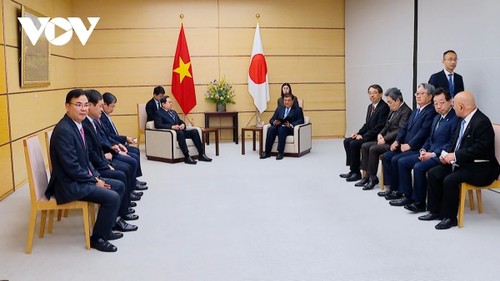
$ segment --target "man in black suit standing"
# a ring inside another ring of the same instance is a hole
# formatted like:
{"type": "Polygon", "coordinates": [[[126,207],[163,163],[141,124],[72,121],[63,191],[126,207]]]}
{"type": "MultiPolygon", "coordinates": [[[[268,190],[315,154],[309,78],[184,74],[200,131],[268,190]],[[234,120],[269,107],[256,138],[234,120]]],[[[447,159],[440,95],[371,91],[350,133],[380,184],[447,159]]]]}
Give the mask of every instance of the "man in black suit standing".
{"type": "Polygon", "coordinates": [[[442,61],[445,69],[432,75],[429,80],[428,83],[433,85],[436,88],[442,88],[446,90],[450,93],[453,98],[457,92],[458,93],[464,91],[464,85],[462,76],[454,72],[457,65],[458,60],[457,55],[454,50],[448,50],[443,53],[443,59],[442,61]]]}
{"type": "Polygon", "coordinates": [[[173,109],[172,111],[173,103],[169,96],[164,96],[160,99],[160,103],[163,109],[158,110],[155,116],[154,121],[155,128],[162,129],[171,129],[176,131],[177,139],[179,146],[183,153],[185,157],[185,164],[196,164],[197,162],[190,157],[188,148],[186,142],[186,138],[191,139],[195,145],[199,153],[198,160],[206,162],[210,162],[213,160],[206,156],[203,147],[200,137],[197,130],[190,130],[186,129],[185,123],[181,120],[176,112],[173,109]]]}
{"type": "Polygon", "coordinates": [[[428,214],[420,217],[419,220],[442,220],[434,227],[438,229],[448,229],[457,225],[457,218],[460,184],[466,182],[476,186],[487,186],[497,179],[500,171],[499,165],[495,156],[494,131],[489,118],[476,107],[472,92],[467,91],[456,94],[454,101],[454,107],[457,117],[463,118],[456,130],[453,143],[441,153],[439,159],[442,164],[431,169],[428,173],[428,214]]]}
{"type": "MultiPolygon", "coordinates": [[[[365,123],[357,133],[353,133],[351,136],[344,139],[344,146],[346,153],[346,165],[350,165],[350,171],[345,174],[340,174],[340,177],[345,178],[347,182],[361,180],[360,166],[361,148],[363,143],[368,142],[375,141],[377,134],[384,128],[390,110],[386,102],[382,99],[383,91],[379,85],[375,84],[368,87],[368,95],[371,103],[367,108],[365,123]]],[[[368,182],[368,178],[363,178],[358,184],[358,186],[363,186],[368,182]]]]}
{"type": "Polygon", "coordinates": [[[164,88],[162,86],[158,86],[154,88],[153,93],[153,97],[146,104],[147,121],[154,121],[154,117],[156,113],[161,107],[160,103],[160,99],[164,96],[165,92],[164,88]]]}
{"type": "Polygon", "coordinates": [[[278,107],[275,111],[269,122],[271,125],[267,131],[265,152],[260,157],[260,159],[265,159],[271,156],[272,147],[277,135],[278,137],[278,148],[277,146],[278,154],[275,160],[282,160],[284,156],[286,137],[295,133],[293,127],[304,123],[304,117],[302,108],[294,105],[293,96],[289,93],[285,93],[283,100],[283,105],[278,107]]]}
{"type": "Polygon", "coordinates": [[[67,94],[65,106],[67,112],[54,128],[50,143],[50,155],[53,169],[46,193],[48,199],[54,194],[57,202],[61,204],[77,200],[87,201],[100,204],[99,210],[91,238],[91,247],[103,252],[114,252],[118,249],[107,240],[120,239],[122,235],[112,232],[112,228],[115,224],[119,208],[125,189],[124,184],[116,180],[101,179],[89,160],[82,121],[86,118],[88,109],[88,100],[83,89],[74,89],[67,94]]]}

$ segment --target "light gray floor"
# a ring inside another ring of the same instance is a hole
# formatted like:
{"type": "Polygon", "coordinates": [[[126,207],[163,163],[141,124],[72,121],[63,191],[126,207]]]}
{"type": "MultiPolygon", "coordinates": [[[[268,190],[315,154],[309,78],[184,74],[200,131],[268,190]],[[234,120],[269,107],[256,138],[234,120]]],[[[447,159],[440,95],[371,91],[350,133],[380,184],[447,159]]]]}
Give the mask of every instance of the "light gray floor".
{"type": "Polygon", "coordinates": [[[115,241],[119,252],[111,254],[85,250],[81,216],[76,213],[54,225],[54,234],[48,234],[42,239],[35,237],[32,255],[25,255],[29,206],[29,194],[27,185],[0,203],[0,280],[158,280],[181,281],[265,281],[384,280],[498,280],[500,247],[500,195],[490,191],[483,192],[484,215],[466,210],[464,228],[439,231],[434,229],[435,222],[419,222],[416,216],[399,207],[389,206],[386,200],[375,195],[378,190],[364,191],[339,178],[338,174],[346,171],[341,140],[315,140],[312,152],[304,157],[260,160],[247,142],[247,155],[241,155],[241,147],[232,143],[221,143],[221,156],[215,158],[214,145],[207,146],[207,154],[215,159],[212,163],[200,163],[194,166],[147,161],[143,159],[144,178],[150,187],[137,207],[139,231],[125,234],[125,238],[115,241]]]}

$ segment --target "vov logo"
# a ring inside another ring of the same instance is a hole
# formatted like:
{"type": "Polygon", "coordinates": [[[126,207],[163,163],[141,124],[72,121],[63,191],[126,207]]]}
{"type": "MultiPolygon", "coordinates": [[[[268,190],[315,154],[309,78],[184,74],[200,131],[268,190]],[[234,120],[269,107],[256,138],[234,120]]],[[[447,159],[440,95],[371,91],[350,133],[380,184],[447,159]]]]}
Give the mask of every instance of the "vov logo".
{"type": "Polygon", "coordinates": [[[90,24],[89,30],[86,28],[83,22],[80,18],[74,17],[63,18],[59,17],[54,18],[44,17],[38,17],[39,24],[35,24],[32,18],[28,17],[17,17],[32,44],[35,45],[44,32],[46,38],[51,44],[59,46],[67,44],[71,40],[74,30],[82,45],[85,45],[100,19],[99,17],[89,17],[87,18],[90,24]],[[56,26],[65,31],[65,32],[57,37],[55,35],[56,26]]]}

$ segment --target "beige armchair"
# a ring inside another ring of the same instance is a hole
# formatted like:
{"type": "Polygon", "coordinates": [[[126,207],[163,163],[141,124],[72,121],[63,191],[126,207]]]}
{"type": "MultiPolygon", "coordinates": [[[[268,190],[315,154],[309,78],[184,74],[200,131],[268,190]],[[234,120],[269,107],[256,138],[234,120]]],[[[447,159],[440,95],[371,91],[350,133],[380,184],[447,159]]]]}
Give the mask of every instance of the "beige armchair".
{"type": "MultiPolygon", "coordinates": [[[[284,155],[287,156],[299,157],[305,154],[309,153],[312,148],[312,125],[308,116],[304,116],[304,124],[298,125],[294,127],[294,135],[287,136],[285,146],[284,155]]],[[[268,124],[263,127],[263,145],[265,148],[266,142],[267,130],[272,125],[268,124]]],[[[277,154],[277,142],[275,139],[271,152],[272,156],[277,154]]]]}
{"type": "MultiPolygon", "coordinates": [[[[175,130],[167,129],[156,129],[154,126],[154,121],[150,121],[146,123],[145,134],[145,146],[146,156],[148,160],[153,160],[174,163],[180,162],[184,160],[184,156],[177,142],[177,133],[175,130]]],[[[191,139],[186,139],[186,143],[191,157],[197,158],[198,152],[194,144],[191,139]]],[[[202,130],[198,127],[187,127],[188,130],[197,130],[200,136],[200,141],[202,138],[202,130]]]]}

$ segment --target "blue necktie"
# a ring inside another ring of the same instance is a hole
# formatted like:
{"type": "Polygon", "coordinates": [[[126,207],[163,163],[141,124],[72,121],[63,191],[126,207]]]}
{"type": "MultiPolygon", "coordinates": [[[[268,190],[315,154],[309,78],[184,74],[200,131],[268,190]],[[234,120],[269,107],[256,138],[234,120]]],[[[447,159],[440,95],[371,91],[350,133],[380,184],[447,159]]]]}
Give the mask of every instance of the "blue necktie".
{"type": "Polygon", "coordinates": [[[451,96],[453,97],[454,95],[454,89],[453,78],[453,74],[448,74],[448,78],[449,90],[451,96]]]}
{"type": "Polygon", "coordinates": [[[176,121],[175,116],[172,111],[169,110],[168,112],[170,116],[173,120],[174,121],[176,121]]]}
{"type": "Polygon", "coordinates": [[[420,112],[420,108],[418,109],[417,110],[413,120],[414,122],[416,120],[420,112]]]}
{"type": "Polygon", "coordinates": [[[457,141],[454,151],[458,150],[460,146],[462,138],[463,138],[464,131],[465,125],[465,120],[462,120],[461,124],[460,131],[457,141]]]}
{"type": "Polygon", "coordinates": [[[286,118],[288,114],[290,109],[288,108],[285,109],[284,118],[286,118]]]}

